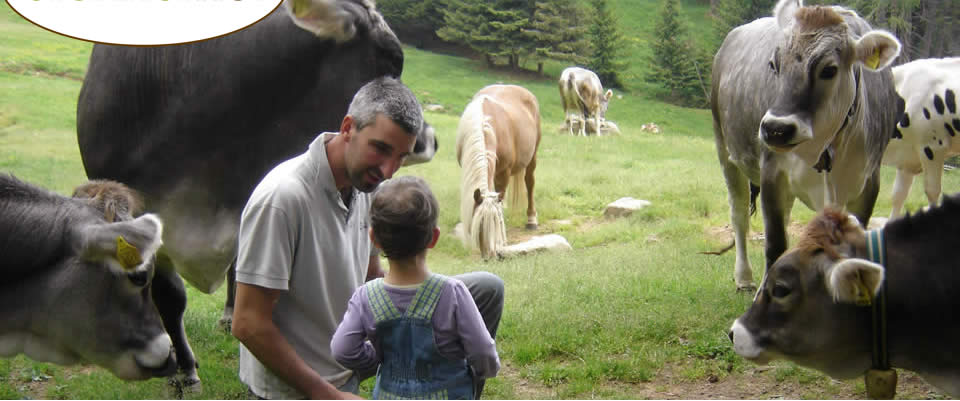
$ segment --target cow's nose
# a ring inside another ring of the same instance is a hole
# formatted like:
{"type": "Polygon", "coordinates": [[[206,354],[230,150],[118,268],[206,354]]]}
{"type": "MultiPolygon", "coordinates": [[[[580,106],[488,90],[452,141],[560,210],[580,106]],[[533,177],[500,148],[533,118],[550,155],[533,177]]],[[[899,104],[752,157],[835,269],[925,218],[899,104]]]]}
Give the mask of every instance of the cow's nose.
{"type": "Polygon", "coordinates": [[[734,343],[734,334],[733,330],[728,330],[728,337],[732,343],[733,341],[734,343]]]}
{"type": "Polygon", "coordinates": [[[771,121],[764,121],[761,125],[761,132],[763,141],[768,145],[778,147],[789,146],[795,137],[797,130],[797,124],[773,120],[771,121]]]}

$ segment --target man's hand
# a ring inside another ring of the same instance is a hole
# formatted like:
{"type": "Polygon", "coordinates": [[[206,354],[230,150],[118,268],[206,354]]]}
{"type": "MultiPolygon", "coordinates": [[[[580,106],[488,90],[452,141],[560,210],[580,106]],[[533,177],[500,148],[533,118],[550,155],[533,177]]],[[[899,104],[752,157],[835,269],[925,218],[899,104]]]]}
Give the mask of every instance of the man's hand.
{"type": "Polygon", "coordinates": [[[333,399],[341,396],[353,398],[353,394],[339,391],[316,372],[299,356],[273,322],[272,317],[273,307],[283,291],[240,282],[237,282],[235,307],[232,328],[232,333],[259,361],[290,386],[313,399],[333,399]]]}

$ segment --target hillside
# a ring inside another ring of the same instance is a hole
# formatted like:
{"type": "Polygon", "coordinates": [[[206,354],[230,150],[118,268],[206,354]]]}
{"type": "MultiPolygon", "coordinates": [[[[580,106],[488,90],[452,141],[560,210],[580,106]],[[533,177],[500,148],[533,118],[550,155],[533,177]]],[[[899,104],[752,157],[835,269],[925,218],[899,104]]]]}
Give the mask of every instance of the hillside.
{"type": "MultiPolygon", "coordinates": [[[[618,27],[624,38],[625,46],[622,50],[621,56],[627,67],[622,76],[626,91],[636,96],[652,98],[659,88],[643,81],[650,52],[650,45],[653,35],[652,30],[656,23],[663,1],[659,0],[610,0],[610,7],[618,19],[618,27]]],[[[479,59],[470,49],[440,40],[427,31],[414,29],[392,21],[391,25],[403,42],[409,46],[432,52],[479,59]]],[[[690,38],[700,47],[709,46],[712,41],[712,18],[709,13],[709,0],[682,0],[682,11],[685,17],[690,38]]],[[[569,65],[565,63],[549,62],[545,66],[544,77],[552,79],[558,77],[561,71],[569,65]]],[[[523,68],[535,71],[537,63],[527,60],[523,68]]],[[[585,5],[588,0],[582,0],[585,5]]]]}

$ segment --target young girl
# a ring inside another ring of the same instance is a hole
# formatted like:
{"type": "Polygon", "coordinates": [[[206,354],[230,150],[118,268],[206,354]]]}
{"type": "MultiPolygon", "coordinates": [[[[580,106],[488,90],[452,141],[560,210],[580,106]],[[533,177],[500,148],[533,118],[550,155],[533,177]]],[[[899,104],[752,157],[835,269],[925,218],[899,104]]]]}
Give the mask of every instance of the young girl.
{"type": "Polygon", "coordinates": [[[375,245],[383,251],[389,262],[389,269],[384,278],[371,281],[356,290],[349,302],[347,311],[331,342],[332,354],[345,367],[360,371],[378,368],[373,399],[471,399],[475,396],[474,381],[494,377],[500,365],[494,342],[487,330],[471,294],[462,282],[429,271],[426,265],[426,252],[436,244],[439,234],[437,226],[438,203],[426,182],[419,178],[404,176],[384,182],[374,195],[370,212],[371,223],[370,234],[375,245]]]}

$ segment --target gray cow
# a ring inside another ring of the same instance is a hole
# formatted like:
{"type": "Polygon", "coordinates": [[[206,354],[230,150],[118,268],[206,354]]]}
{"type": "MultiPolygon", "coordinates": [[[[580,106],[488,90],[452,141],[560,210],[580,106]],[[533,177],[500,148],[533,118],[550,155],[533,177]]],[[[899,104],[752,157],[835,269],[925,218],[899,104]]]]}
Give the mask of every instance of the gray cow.
{"type": "Polygon", "coordinates": [[[162,224],[156,216],[149,214],[134,219],[111,223],[106,220],[103,213],[83,200],[68,198],[23,182],[10,175],[0,173],[0,272],[4,277],[0,285],[0,357],[11,357],[21,353],[33,359],[63,365],[90,363],[104,367],[123,380],[139,380],[175,374],[177,366],[171,339],[166,333],[151,296],[151,283],[154,271],[154,255],[161,245],[162,224]]]}
{"type": "MultiPolygon", "coordinates": [[[[234,282],[233,277],[240,214],[252,190],[267,172],[281,162],[303,152],[320,131],[337,131],[352,97],[364,83],[381,76],[401,77],[404,55],[399,41],[370,0],[286,0],[276,11],[250,27],[222,37],[181,45],[146,47],[94,45],[77,105],[77,142],[88,178],[120,181],[143,194],[146,209],[165,219],[164,246],[158,253],[157,270],[163,286],[154,285],[155,296],[176,349],[182,379],[178,383],[191,392],[202,390],[195,359],[181,321],[187,302],[181,277],[199,290],[210,294],[223,283],[226,271],[229,275],[223,322],[229,323],[233,309],[234,282]]],[[[418,133],[416,145],[406,164],[430,161],[438,147],[435,131],[426,122],[418,133]]]]}
{"type": "Polygon", "coordinates": [[[738,289],[754,289],[746,247],[750,210],[759,191],[766,238],[766,266],[770,266],[787,247],[786,228],[794,200],[798,198],[812,210],[821,210],[826,204],[845,206],[865,223],[870,218],[879,188],[879,166],[896,118],[896,95],[888,65],[899,55],[900,43],[890,33],[874,30],[852,10],[834,6],[804,7],[800,0],[780,0],[775,8],[773,18],[763,18],[730,31],[715,57],[712,80],[711,102],[717,151],[727,185],[736,247],[735,281],[738,289]]]}
{"type": "MultiPolygon", "coordinates": [[[[751,307],[732,324],[729,334],[737,354],[762,365],[774,359],[786,359],[819,370],[839,379],[851,379],[874,369],[883,370],[884,359],[890,366],[916,371],[928,382],[955,397],[960,397],[960,349],[956,340],[960,335],[960,299],[956,296],[960,283],[954,251],[960,232],[960,195],[944,197],[943,206],[891,221],[881,229],[868,234],[855,219],[836,211],[825,211],[810,222],[797,245],[782,255],[769,270],[751,307]],[[883,286],[884,315],[874,315],[870,305],[876,302],[883,286]],[[877,332],[881,319],[885,320],[886,336],[877,332]],[[875,337],[885,337],[886,348],[875,337]]],[[[893,397],[893,388],[878,387],[879,397],[893,397]]],[[[873,393],[868,380],[867,393],[873,393]]]]}

